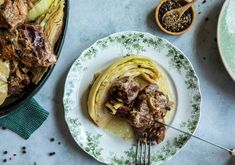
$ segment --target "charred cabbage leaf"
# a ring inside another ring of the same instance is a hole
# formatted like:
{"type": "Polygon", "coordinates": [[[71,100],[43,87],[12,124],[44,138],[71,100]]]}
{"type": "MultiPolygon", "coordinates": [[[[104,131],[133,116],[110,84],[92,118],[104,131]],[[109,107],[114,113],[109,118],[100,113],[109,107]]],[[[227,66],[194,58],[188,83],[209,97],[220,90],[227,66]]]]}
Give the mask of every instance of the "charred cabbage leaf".
{"type": "MultiPolygon", "coordinates": [[[[48,38],[51,45],[54,47],[60,36],[62,31],[64,14],[64,9],[65,1],[63,0],[54,0],[50,7],[45,14],[43,14],[35,20],[42,27],[45,34],[48,38]]],[[[32,82],[37,85],[43,76],[47,71],[47,69],[45,68],[37,68],[32,71],[33,75],[33,77],[32,82]]]]}
{"type": "Polygon", "coordinates": [[[37,23],[41,25],[52,46],[54,47],[56,43],[59,38],[62,31],[64,14],[64,9],[65,1],[63,0],[54,0],[52,4],[46,13],[42,15],[37,19],[37,23]]]}

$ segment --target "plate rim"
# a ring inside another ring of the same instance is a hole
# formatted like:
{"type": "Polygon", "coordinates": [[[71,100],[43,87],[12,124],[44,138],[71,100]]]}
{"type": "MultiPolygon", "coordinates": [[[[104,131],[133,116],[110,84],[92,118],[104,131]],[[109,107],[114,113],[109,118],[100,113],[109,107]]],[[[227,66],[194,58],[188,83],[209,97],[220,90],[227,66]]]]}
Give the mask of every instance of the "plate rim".
{"type": "Polygon", "coordinates": [[[222,18],[226,8],[227,7],[230,0],[225,0],[225,1],[220,12],[218,21],[217,26],[218,27],[217,30],[217,39],[218,39],[217,43],[219,51],[220,56],[222,60],[223,65],[224,65],[226,70],[234,82],[235,82],[235,75],[231,70],[228,64],[225,59],[224,54],[223,56],[222,50],[220,32],[222,24],[222,18]]]}
{"type": "MultiPolygon", "coordinates": [[[[200,123],[201,119],[201,110],[203,97],[202,95],[200,81],[195,69],[193,66],[192,62],[189,59],[181,50],[166,39],[159,36],[157,36],[148,32],[136,31],[130,30],[132,31],[122,31],[113,33],[99,39],[92,43],[88,48],[84,49],[72,64],[67,75],[65,82],[64,88],[63,103],[63,107],[64,105],[65,95],[66,89],[66,85],[68,82],[68,75],[72,72],[72,68],[76,62],[80,59],[83,54],[93,47],[96,43],[105,39],[111,36],[114,36],[124,34],[143,34],[154,38],[158,37],[157,38],[161,39],[168,44],[173,47],[182,54],[183,54],[184,58],[186,58],[194,72],[197,79],[198,93],[200,96],[199,111],[199,115],[197,123],[195,128],[193,131],[192,135],[194,135],[196,132],[200,123]]],[[[71,133],[71,132],[66,116],[66,112],[64,112],[64,115],[66,123],[69,129],[69,131],[73,139],[80,148],[87,154],[94,158],[96,161],[107,164],[105,161],[106,160],[100,160],[96,157],[87,152],[84,148],[79,145],[71,133]]],[[[190,136],[176,152],[176,153],[168,157],[167,159],[159,163],[161,164],[171,159],[184,149],[184,148],[188,143],[191,139],[192,137],[190,136]]]]}

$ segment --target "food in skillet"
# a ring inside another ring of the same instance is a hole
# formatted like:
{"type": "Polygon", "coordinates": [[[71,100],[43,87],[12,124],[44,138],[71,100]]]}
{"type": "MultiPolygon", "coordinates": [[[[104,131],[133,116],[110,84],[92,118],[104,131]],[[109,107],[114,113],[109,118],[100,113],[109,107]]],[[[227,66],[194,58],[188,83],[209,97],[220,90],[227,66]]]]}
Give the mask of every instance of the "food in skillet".
{"type": "Polygon", "coordinates": [[[164,140],[165,134],[165,125],[158,123],[160,122],[164,123],[166,114],[171,108],[173,104],[170,100],[168,96],[159,90],[158,80],[161,76],[161,74],[157,68],[155,62],[148,58],[141,56],[127,56],[115,62],[100,74],[96,79],[90,91],[88,101],[88,111],[90,116],[98,126],[104,128],[115,117],[126,120],[132,127],[137,138],[139,138],[142,142],[146,142],[148,138],[159,143],[164,140]],[[140,83],[144,81],[146,83],[140,83]]]}
{"type": "Polygon", "coordinates": [[[54,52],[54,47],[62,31],[64,12],[64,7],[65,1],[63,0],[0,0],[0,105],[3,104],[6,98],[12,96],[19,96],[23,94],[27,91],[34,85],[38,84],[41,79],[46,72],[48,68],[56,63],[56,56],[54,52]]]}

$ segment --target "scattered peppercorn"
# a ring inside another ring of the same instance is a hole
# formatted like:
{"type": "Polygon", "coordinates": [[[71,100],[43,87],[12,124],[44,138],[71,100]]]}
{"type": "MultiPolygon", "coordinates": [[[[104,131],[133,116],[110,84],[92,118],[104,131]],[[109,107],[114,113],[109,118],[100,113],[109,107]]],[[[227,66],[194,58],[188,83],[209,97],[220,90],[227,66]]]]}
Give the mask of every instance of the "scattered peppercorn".
{"type": "Polygon", "coordinates": [[[206,0],[203,0],[202,3],[203,4],[207,3],[206,2],[206,0]]]}
{"type": "Polygon", "coordinates": [[[51,138],[50,141],[52,142],[56,139],[53,138],[51,138]]]}
{"type": "Polygon", "coordinates": [[[210,20],[209,19],[208,16],[205,20],[206,22],[210,20]]]}
{"type": "Polygon", "coordinates": [[[11,156],[9,159],[10,160],[12,160],[11,156]]]}
{"type": "Polygon", "coordinates": [[[6,130],[6,127],[2,127],[3,130],[6,130]]]}
{"type": "Polygon", "coordinates": [[[7,162],[7,159],[4,159],[3,161],[4,163],[7,162]]]}
{"type": "Polygon", "coordinates": [[[62,142],[58,142],[58,145],[62,144],[60,143],[62,142]]]}
{"type": "Polygon", "coordinates": [[[13,154],[13,156],[16,156],[16,154],[13,154]]]}
{"type": "Polygon", "coordinates": [[[202,12],[198,12],[199,16],[201,13],[202,12]]]}
{"type": "Polygon", "coordinates": [[[24,154],[28,153],[24,150],[21,152],[24,154]]]}
{"type": "Polygon", "coordinates": [[[7,154],[8,152],[9,151],[4,151],[3,154],[7,154]]]}
{"type": "Polygon", "coordinates": [[[49,156],[51,156],[55,155],[55,152],[51,152],[50,151],[49,156]]]}
{"type": "Polygon", "coordinates": [[[206,60],[206,57],[203,57],[203,60],[206,60]]]}
{"type": "Polygon", "coordinates": [[[25,150],[26,149],[25,145],[23,148],[22,146],[22,150],[25,150]]]}
{"type": "Polygon", "coordinates": [[[217,38],[214,38],[214,41],[217,42],[217,38]]]}

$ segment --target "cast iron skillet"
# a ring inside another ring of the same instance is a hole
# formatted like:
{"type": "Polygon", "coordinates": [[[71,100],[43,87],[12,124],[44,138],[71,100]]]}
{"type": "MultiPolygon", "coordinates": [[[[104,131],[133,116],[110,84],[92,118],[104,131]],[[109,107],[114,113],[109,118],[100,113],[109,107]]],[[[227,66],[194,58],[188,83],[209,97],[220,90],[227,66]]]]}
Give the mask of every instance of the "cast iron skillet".
{"type": "MultiPolygon", "coordinates": [[[[54,68],[55,65],[54,65],[49,68],[49,69],[44,75],[40,82],[38,84],[31,87],[29,89],[26,93],[19,97],[14,97],[16,98],[11,97],[6,100],[3,105],[0,106],[0,117],[3,117],[7,115],[11,112],[15,110],[33,97],[39,90],[47,80],[52,72],[54,68]]],[[[64,19],[64,23],[61,35],[55,46],[54,51],[55,49],[55,53],[57,56],[57,60],[58,60],[64,41],[67,29],[69,14],[69,0],[65,0],[64,19]]]]}

